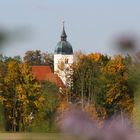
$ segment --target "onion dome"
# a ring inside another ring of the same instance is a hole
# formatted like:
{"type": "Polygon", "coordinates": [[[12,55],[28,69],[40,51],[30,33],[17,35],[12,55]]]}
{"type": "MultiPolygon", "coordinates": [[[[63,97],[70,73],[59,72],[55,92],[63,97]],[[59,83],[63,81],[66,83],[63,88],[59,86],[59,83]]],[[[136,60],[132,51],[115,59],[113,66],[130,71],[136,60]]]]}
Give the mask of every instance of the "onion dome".
{"type": "Polygon", "coordinates": [[[60,54],[69,55],[73,54],[73,50],[71,45],[67,40],[67,36],[65,30],[64,25],[63,23],[63,28],[61,36],[61,41],[57,43],[55,51],[55,54],[60,54]]]}

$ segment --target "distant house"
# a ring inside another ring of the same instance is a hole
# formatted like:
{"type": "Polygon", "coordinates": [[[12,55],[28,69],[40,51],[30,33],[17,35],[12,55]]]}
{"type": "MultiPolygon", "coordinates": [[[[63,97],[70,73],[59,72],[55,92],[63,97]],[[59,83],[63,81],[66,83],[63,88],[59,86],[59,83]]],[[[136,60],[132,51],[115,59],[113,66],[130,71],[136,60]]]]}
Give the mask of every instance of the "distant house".
{"type": "Polygon", "coordinates": [[[54,83],[59,87],[64,88],[65,86],[62,81],[58,75],[53,73],[50,67],[51,66],[32,66],[32,72],[34,76],[35,76],[38,81],[48,81],[54,83]]]}

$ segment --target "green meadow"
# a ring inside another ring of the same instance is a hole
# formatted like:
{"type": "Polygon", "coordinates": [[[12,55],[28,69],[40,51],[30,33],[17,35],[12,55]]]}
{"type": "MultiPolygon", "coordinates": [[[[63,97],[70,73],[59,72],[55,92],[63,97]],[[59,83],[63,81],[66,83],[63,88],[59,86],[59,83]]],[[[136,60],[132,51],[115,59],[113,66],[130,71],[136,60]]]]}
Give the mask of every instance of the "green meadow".
{"type": "Polygon", "coordinates": [[[78,139],[82,140],[82,139],[84,140],[84,138],[74,137],[69,136],[71,135],[67,135],[56,133],[0,133],[0,140],[78,140],[78,139]]]}

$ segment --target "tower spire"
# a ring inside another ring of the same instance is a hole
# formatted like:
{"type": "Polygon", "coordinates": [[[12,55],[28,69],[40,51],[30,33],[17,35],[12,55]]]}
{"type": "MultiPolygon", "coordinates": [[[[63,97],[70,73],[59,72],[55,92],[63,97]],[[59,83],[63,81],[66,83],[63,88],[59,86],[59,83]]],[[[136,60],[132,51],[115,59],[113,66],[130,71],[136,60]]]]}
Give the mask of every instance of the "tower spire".
{"type": "Polygon", "coordinates": [[[63,29],[65,25],[65,21],[63,21],[62,23],[63,25],[63,29]]]}
{"type": "Polygon", "coordinates": [[[63,23],[63,28],[61,36],[61,41],[66,41],[67,37],[65,30],[65,24],[64,26],[65,22],[64,20],[63,23]]]}

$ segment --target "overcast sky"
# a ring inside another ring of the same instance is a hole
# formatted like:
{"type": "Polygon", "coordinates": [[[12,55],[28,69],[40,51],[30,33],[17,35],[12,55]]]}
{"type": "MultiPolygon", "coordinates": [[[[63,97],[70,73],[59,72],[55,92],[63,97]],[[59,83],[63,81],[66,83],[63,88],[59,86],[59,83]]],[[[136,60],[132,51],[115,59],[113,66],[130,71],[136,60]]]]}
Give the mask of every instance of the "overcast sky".
{"type": "Polygon", "coordinates": [[[95,52],[107,53],[111,55],[115,53],[112,42],[118,34],[129,33],[136,33],[139,37],[140,31],[140,0],[0,0],[0,22],[1,28],[5,28],[7,30],[20,30],[24,32],[25,36],[23,40],[21,38],[18,42],[6,43],[7,48],[4,53],[9,56],[19,55],[23,56],[26,51],[30,50],[34,50],[38,49],[44,52],[53,52],[57,43],[60,39],[60,35],[62,30],[62,21],[65,20],[65,27],[69,42],[70,42],[73,47],[74,51],[81,50],[86,53],[95,52]]]}

